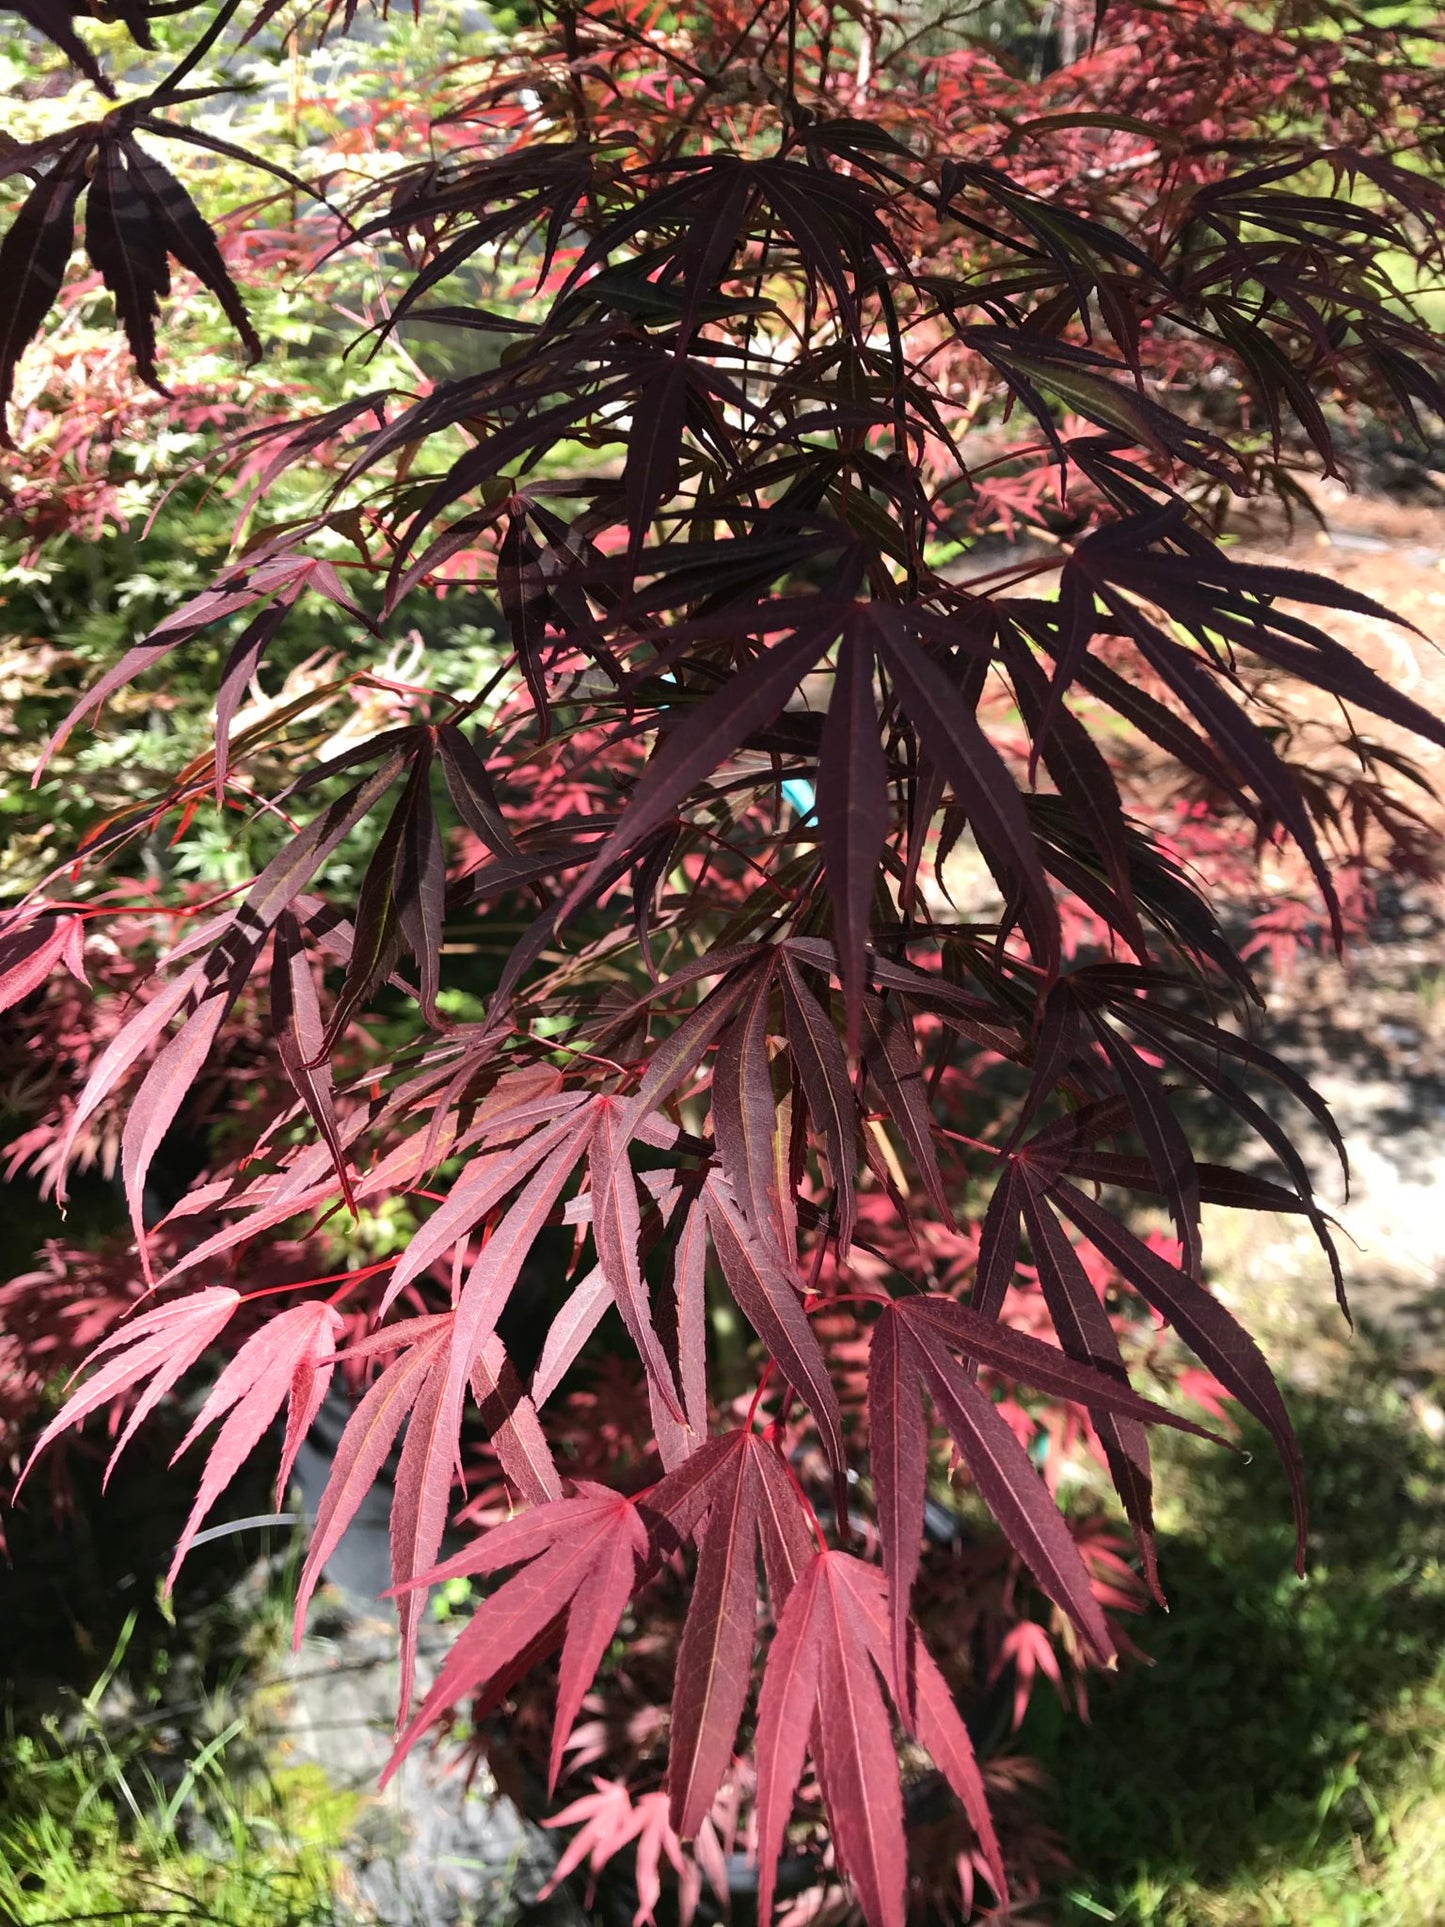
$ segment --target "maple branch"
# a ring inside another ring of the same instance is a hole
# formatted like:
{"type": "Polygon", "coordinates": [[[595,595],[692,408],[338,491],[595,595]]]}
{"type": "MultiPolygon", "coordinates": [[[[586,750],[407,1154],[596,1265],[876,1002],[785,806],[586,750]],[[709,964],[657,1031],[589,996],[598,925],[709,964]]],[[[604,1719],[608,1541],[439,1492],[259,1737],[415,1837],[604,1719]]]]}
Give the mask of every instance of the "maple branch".
{"type": "Polygon", "coordinates": [[[169,75],[136,106],[141,112],[153,107],[173,104],[180,85],[199,65],[221,38],[243,4],[243,0],[223,0],[211,22],[169,75]]]}

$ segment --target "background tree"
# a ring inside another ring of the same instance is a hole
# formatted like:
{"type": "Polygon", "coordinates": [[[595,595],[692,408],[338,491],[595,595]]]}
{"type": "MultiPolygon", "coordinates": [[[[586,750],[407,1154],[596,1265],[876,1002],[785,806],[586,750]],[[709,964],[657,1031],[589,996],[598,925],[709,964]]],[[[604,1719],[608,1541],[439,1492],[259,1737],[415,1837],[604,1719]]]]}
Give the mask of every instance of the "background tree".
{"type": "MultiPolygon", "coordinates": [[[[1111,1663],[1137,1589],[1108,1544],[1066,1517],[1027,1447],[1086,1433],[1131,1523],[1143,1583],[1157,1598],[1147,1426],[1195,1422],[1143,1393],[1162,1323],[1279,1447],[1306,1549],[1301,1456],[1265,1359],[1205,1283],[1201,1205],[1304,1213],[1340,1272],[1292,1120],[1324,1106],[1252,1033],[1259,991],[1186,861],[1218,877],[1267,857],[1340,942],[1380,868],[1429,860],[1401,736],[1445,742],[1445,727],[1329,635],[1329,612],[1388,613],[1321,578],[1235,560],[1221,537],[1231,502],[1262,495],[1300,506],[1299,470],[1339,472],[1352,410],[1412,424],[1444,407],[1424,285],[1442,253],[1435,39],[1411,18],[1110,9],[1089,43],[1073,13],[1041,36],[992,11],[953,17],[801,5],[550,8],[479,46],[423,39],[409,83],[309,136],[293,78],[289,153],[222,118],[355,9],[239,7],[164,19],[177,59],[108,73],[66,6],[19,9],[115,103],[6,148],[24,192],[0,249],[0,367],[31,441],[57,435],[55,331],[31,355],[79,237],[145,381],[172,384],[162,307],[177,263],[258,358],[258,291],[280,271],[382,364],[307,416],[260,375],[226,448],[238,528],[230,559],[104,670],[54,731],[39,778],[123,692],[205,673],[217,693],[214,726],[16,888],[0,937],[4,999],[84,1069],[22,1144],[60,1194],[78,1153],[116,1160],[135,1245],[116,1323],[39,1444],[132,1399],[121,1440],[216,1347],[230,1354],[190,1434],[213,1436],[178,1561],[237,1471],[283,1423],[278,1489],[339,1366],[358,1395],[302,1575],[297,1622],[349,1518],[402,1435],[392,1533],[403,1669],[400,1753],[446,1713],[556,1681],[546,1776],[619,1757],[626,1773],[573,1803],[568,1866],[635,1842],[644,1911],[669,1859],[688,1903],[735,1839],[755,1840],[765,1919],[799,1790],[825,1809],[834,1862],[870,1922],[901,1921],[909,1881],[897,1740],[927,1755],[961,1803],[953,1872],[1008,1885],[979,1762],[952,1692],[992,1661],[1111,1663]],[[919,1581],[921,1527],[957,1462],[1007,1545],[1006,1564],[919,1581]],[[223,252],[170,156],[257,168],[281,199],[249,210],[223,252]],[[411,1704],[418,1618],[428,1585],[463,1575],[484,1593],[430,1693],[411,1704]],[[648,1614],[670,1648],[671,1718],[576,1726],[603,1660],[616,1705],[650,1700],[648,1614]],[[176,1201],[153,1184],[159,1153],[207,1122],[206,1161],[176,1201]],[[1204,1158],[1212,1111],[1274,1164],[1204,1158]],[[1033,1632],[988,1622],[995,1584],[1040,1600],[1033,1632]],[[1299,688],[1327,697],[1336,725],[1291,708],[1299,688]],[[997,531],[1035,538],[1026,555],[992,556],[997,531]],[[753,1700],[761,1601],[773,1627],[753,1700]]],[[[123,462],[159,414],[117,422],[123,462]]],[[[64,1261],[9,1297],[64,1290],[64,1261]]]]}

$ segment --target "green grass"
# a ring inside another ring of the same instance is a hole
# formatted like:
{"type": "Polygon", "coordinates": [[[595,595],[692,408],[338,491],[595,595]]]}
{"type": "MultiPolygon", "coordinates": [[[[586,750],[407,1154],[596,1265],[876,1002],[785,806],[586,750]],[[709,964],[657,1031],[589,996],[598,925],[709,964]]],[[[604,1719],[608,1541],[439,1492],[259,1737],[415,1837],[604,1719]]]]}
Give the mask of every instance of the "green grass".
{"type": "Polygon", "coordinates": [[[1445,1448],[1422,1421],[1420,1402],[1402,1397],[1387,1359],[1358,1340],[1348,1361],[1320,1391],[1290,1398],[1311,1478],[1311,1564],[1306,1580],[1295,1579],[1286,1495],[1265,1441],[1249,1437],[1249,1461],[1188,1444],[1161,1454],[1161,1571],[1174,1611],[1146,1622],[1137,1639],[1151,1661],[1093,1687],[1093,1725],[1080,1729],[1039,1696],[1020,1739],[1054,1775],[1051,1818],[1073,1863],[1054,1918],[1070,1927],[1101,1920],[1155,1927],[1423,1927],[1445,1920],[1445,1448]]]}
{"type": "Polygon", "coordinates": [[[157,1920],[206,1922],[215,1927],[332,1927],[338,1919],[335,1884],[338,1848],[355,1815],[356,1797],[335,1792],[315,1767],[273,1767],[248,1742],[244,1701],[216,1692],[182,1709],[168,1704],[165,1670],[156,1668],[138,1695],[124,1670],[137,1618],[132,1614],[94,1688],[80,1702],[19,1727],[13,1718],[0,1749],[0,1918],[10,1927],[48,1927],[104,1919],[124,1927],[157,1920]]]}
{"type": "Polygon", "coordinates": [[[11,1812],[0,1827],[0,1917],[17,1927],[105,1918],[124,1924],[163,1918],[225,1923],[225,1927],[330,1927],[338,1919],[331,1875],[334,1846],[345,1824],[337,1800],[312,1769],[277,1772],[263,1787],[230,1788],[220,1770],[206,1786],[192,1788],[179,1814],[156,1788],[154,1800],[137,1795],[126,1774],[102,1759],[70,1757],[57,1741],[52,1751],[34,1743],[17,1749],[16,1761],[34,1777],[34,1791],[27,1811],[11,1812]]]}

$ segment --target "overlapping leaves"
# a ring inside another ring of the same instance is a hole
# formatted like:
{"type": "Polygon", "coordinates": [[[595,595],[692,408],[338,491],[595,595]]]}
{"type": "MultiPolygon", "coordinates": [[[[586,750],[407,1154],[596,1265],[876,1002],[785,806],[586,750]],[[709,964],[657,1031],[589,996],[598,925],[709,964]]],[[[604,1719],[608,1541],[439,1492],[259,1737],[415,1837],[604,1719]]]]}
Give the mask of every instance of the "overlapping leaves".
{"type": "MultiPolygon", "coordinates": [[[[76,239],[76,214],[85,195],[84,244],[90,260],[110,294],[141,379],[164,392],[157,364],[157,327],[162,300],[170,294],[170,264],[173,259],[216,299],[251,362],[259,361],[264,350],[212,230],[181,183],[136,137],[138,133],[236,152],[228,143],[158,116],[142,101],[63,134],[28,144],[10,143],[2,156],[5,175],[28,174],[35,182],[0,241],[0,429],[9,440],[3,419],[20,357],[39,333],[61,287],[76,239]]],[[[83,55],[83,44],[68,30],[61,42],[71,54],[83,55]]],[[[66,9],[56,7],[47,31],[59,36],[66,9]]],[[[99,83],[102,77],[87,56],[87,70],[99,83]]],[[[143,23],[143,10],[132,9],[129,19],[143,23]]]]}
{"type": "MultiPolygon", "coordinates": [[[[1273,152],[1260,167],[1202,146],[1176,174],[1145,157],[1041,188],[1024,155],[1065,128],[1012,116],[994,157],[950,152],[953,122],[872,124],[803,67],[718,124],[708,68],[672,60],[665,131],[609,77],[610,21],[582,48],[574,9],[454,117],[438,150],[363,197],[358,236],[412,249],[387,327],[450,323],[495,347],[470,374],[264,427],[242,445],[259,505],[284,468],[331,454],[328,507],[295,527],[259,532],[213,589],[155,627],[77,704],[60,737],[216,624],[235,622],[218,685],[216,746],[156,801],[95,833],[87,854],[117,861],[169,817],[233,797],[259,746],[304,756],[266,808],[286,812],[286,838],[251,886],[181,933],[95,1063],[69,1117],[67,1153],[98,1112],[120,1113],[121,1169],[143,1268],[153,1265],[147,1178],[219,1042],[263,976],[280,1101],[247,1157],[208,1177],[169,1219],[193,1236],[40,1440],[133,1398],[119,1442],[247,1317],[191,1433],[216,1433],[177,1558],[282,1410],[281,1480],[340,1362],[358,1391],[311,1537],[297,1624],[342,1534],[394,1454],[391,1544],[402,1641],[402,1751],[463,1700],[481,1720],[538,1664],[559,1654],[550,1782],[613,1639],[665,1564],[691,1573],[657,1830],[700,1839],[750,1745],[764,1919],[806,1756],[813,1756],[839,1863],[873,1927],[903,1920],[908,1874],[893,1729],[907,1728],[956,1791],[1000,1900],[1006,1881],[968,1733],[910,1615],[926,1496],[952,1452],[1029,1577],[1102,1663],[1117,1643],[1076,1538],[994,1396],[1002,1385],[1085,1412],[1157,1595],[1148,1425],[1187,1423],[1130,1383],[1129,1299],[1163,1321],[1275,1441],[1305,1521],[1299,1450],[1267,1362],[1207,1281],[1204,1205],[1299,1213],[1340,1266],[1281,1094],[1332,1132],[1320,1101],[1250,1034],[1254,984],[1197,884],[1125,806],[1115,719],[1261,843],[1294,844],[1340,930],[1324,803],[1261,717],[1251,665],[1322,694],[1345,713],[1445,744],[1445,726],[1321,627],[1331,614],[1385,618],[1367,598],[1284,567],[1242,562],[1208,533],[1210,496],[1252,488],[1295,431],[1332,468],[1329,394],[1440,407],[1439,346],[1381,279],[1390,249],[1440,250],[1441,197],[1384,154],[1273,152]],[[486,690],[389,691],[401,719],[317,764],[287,709],[241,731],[240,704],[304,592],[326,597],[368,643],[414,597],[461,568],[492,596],[505,665],[486,690]],[[934,562],[984,500],[959,397],[983,384],[1007,464],[1057,469],[1058,509],[1034,506],[1058,594],[993,595],[934,562]],[[572,1482],[551,1418],[612,1313],[643,1383],[661,1477],[572,1482]],[[340,1351],[338,1311],[308,1283],[280,1310],[218,1282],[281,1229],[401,1202],[406,1240],[341,1282],[365,1315],[340,1351]],[[481,1433],[519,1510],[438,1565],[464,1447],[481,1433]],[[411,1708],[417,1634],[429,1585],[463,1575],[487,1588],[431,1691],[411,1708]],[[1185,345],[1204,342],[1256,397],[1266,427],[1255,445],[1194,405],[1185,345]],[[443,974],[496,912],[508,935],[475,1021],[455,1021],[443,974]],[[1274,1160],[1269,1176],[1200,1158],[1187,1096],[1225,1111],[1274,1160]],[[524,1371],[500,1335],[557,1228],[571,1231],[524,1371]],[[852,1303],[869,1365],[866,1415],[844,1397],[824,1318],[852,1303]],[[758,1371],[746,1420],[716,1431],[718,1332],[758,1371]],[[482,260],[511,278],[506,302],[450,296],[482,260]],[[1027,1279],[1057,1343],[1015,1329],[1009,1295],[1027,1279]],[[1179,1253],[1140,1233],[1136,1200],[1161,1203],[1179,1253]],[[344,586],[332,555],[344,534],[376,594],[344,586]],[[1315,193],[1311,165],[1369,193],[1315,193]],[[971,863],[988,909],[955,908],[971,863]],[[864,1560],[858,1518],[876,1524],[881,1565],[864,1560]]],[[[239,297],[190,199],[137,138],[177,130],[130,110],[5,158],[34,183],[0,250],[0,389],[55,299],[85,196],[85,244],[147,380],[173,260],[200,277],[255,353],[239,297]]],[[[54,890],[0,933],[0,998],[16,1005],[82,962],[78,927],[54,890]]],[[[1086,107],[1066,130],[1152,141],[1148,119],[1086,107]]],[[[24,8],[71,53],[70,8],[24,8]]]]}

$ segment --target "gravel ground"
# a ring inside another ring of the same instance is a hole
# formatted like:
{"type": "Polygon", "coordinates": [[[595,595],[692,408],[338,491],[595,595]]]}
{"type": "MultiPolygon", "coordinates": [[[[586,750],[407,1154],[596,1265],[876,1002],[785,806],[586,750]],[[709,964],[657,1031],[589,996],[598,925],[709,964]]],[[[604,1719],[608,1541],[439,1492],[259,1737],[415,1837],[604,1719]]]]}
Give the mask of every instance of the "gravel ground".
{"type": "MultiPolygon", "coordinates": [[[[586,1917],[566,1890],[541,1903],[537,1897],[556,1861],[560,1838],[524,1818],[482,1767],[470,1778],[457,1764],[453,1751],[419,1744],[380,1794],[375,1790],[393,1747],[397,1681],[396,1624],[359,1601],[332,1600],[313,1615],[301,1649],[282,1664],[277,1682],[264,1694],[267,1722],[258,1734],[285,1764],[320,1765],[331,1785],[363,1796],[360,1818],[347,1840],[342,1888],[360,1923],[377,1922],[382,1927],[504,1927],[524,1919],[535,1927],[584,1927],[586,1917]]],[[[456,1629],[427,1628],[419,1660],[418,1694],[424,1693],[456,1629]]]]}

